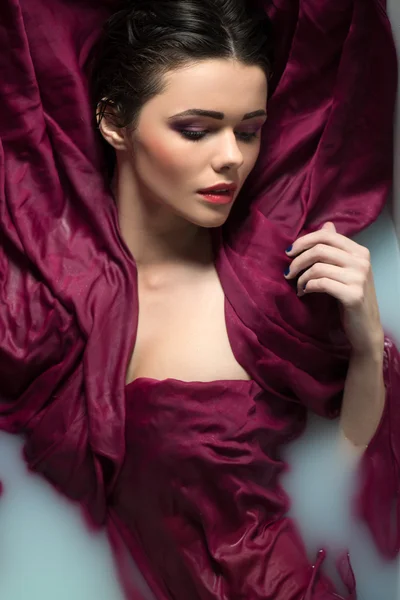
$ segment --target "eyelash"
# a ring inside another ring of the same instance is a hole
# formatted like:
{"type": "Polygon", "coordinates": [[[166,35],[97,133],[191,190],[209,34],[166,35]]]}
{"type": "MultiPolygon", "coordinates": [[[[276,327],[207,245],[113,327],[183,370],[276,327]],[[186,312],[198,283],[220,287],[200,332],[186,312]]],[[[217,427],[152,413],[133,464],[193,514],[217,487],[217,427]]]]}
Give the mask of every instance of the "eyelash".
{"type": "MultiPolygon", "coordinates": [[[[198,131],[188,130],[183,129],[178,132],[185,138],[195,142],[199,141],[205,137],[210,132],[206,130],[202,131],[198,131]]],[[[248,133],[242,132],[237,132],[236,136],[237,135],[242,142],[246,143],[250,143],[258,138],[258,132],[252,132],[248,133]]]]}

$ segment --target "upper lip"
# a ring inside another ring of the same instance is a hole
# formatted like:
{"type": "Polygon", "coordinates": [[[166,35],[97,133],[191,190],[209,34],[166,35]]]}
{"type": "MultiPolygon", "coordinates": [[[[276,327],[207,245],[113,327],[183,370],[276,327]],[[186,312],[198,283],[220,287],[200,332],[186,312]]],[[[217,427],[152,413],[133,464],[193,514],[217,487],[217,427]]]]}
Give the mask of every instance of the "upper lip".
{"type": "Polygon", "coordinates": [[[219,191],[223,190],[236,191],[237,187],[238,187],[237,184],[233,183],[220,183],[213,186],[199,190],[201,192],[212,192],[219,191]]]}

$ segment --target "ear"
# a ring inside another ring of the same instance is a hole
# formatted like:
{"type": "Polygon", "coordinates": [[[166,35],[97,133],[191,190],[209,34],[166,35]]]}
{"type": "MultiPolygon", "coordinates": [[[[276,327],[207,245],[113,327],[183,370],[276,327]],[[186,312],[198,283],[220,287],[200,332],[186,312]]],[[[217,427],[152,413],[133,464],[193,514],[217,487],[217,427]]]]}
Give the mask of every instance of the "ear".
{"type": "Polygon", "coordinates": [[[100,131],[105,140],[116,150],[124,150],[127,148],[126,139],[126,129],[117,126],[114,121],[112,117],[112,109],[108,107],[100,122],[99,127],[100,131]]]}

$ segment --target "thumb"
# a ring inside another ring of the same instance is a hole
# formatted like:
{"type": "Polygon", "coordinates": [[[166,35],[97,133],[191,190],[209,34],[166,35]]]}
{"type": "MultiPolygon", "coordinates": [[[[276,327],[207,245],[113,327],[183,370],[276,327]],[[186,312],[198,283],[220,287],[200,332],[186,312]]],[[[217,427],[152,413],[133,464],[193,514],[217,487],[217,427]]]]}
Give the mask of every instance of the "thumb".
{"type": "Polygon", "coordinates": [[[321,229],[325,229],[334,232],[336,232],[336,229],[335,225],[331,222],[326,222],[322,227],[321,229]]]}

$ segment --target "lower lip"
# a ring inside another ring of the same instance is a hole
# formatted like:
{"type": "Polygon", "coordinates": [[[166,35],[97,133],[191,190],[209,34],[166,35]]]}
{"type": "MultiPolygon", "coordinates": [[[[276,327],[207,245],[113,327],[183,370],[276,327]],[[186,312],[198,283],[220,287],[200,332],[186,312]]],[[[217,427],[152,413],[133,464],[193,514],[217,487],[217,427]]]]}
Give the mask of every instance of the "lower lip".
{"type": "Polygon", "coordinates": [[[229,204],[233,201],[234,194],[234,190],[228,193],[230,194],[205,193],[201,192],[198,193],[208,202],[214,204],[224,205],[229,204]]]}

